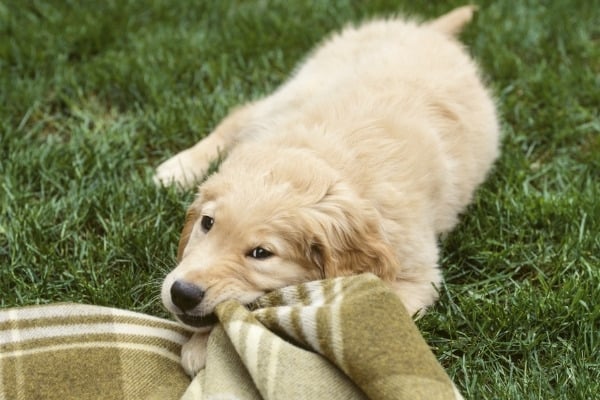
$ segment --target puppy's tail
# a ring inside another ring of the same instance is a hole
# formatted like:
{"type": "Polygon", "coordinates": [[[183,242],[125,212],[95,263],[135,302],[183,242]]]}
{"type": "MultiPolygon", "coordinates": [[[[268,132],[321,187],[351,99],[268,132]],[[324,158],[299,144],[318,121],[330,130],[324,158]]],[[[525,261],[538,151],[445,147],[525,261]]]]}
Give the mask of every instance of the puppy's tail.
{"type": "Polygon", "coordinates": [[[465,5],[457,8],[431,21],[426,23],[426,25],[442,33],[455,36],[459,34],[465,25],[471,21],[474,14],[477,10],[478,7],[474,5],[465,5]]]}

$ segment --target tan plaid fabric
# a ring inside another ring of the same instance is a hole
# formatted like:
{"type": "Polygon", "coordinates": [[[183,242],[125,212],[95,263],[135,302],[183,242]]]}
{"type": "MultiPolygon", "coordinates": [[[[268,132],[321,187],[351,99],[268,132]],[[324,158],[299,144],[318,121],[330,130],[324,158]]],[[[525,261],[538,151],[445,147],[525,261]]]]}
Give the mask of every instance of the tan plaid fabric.
{"type": "Polygon", "coordinates": [[[179,366],[179,351],[189,334],[175,323],[141,314],[102,307],[68,304],[13,309],[0,311],[0,399],[242,399],[460,399],[458,392],[431,352],[396,296],[378,279],[370,274],[308,283],[279,290],[258,299],[256,310],[250,311],[234,301],[221,304],[217,310],[221,324],[210,335],[206,368],[191,382],[179,366]]]}
{"type": "Polygon", "coordinates": [[[175,323],[145,315],[117,309],[73,304],[58,304],[54,305],[27,307],[0,311],[0,399],[15,400],[48,399],[144,399],[152,395],[169,394],[155,398],[174,399],[186,389],[190,381],[179,367],[179,354],[181,346],[190,335],[175,323]]]}

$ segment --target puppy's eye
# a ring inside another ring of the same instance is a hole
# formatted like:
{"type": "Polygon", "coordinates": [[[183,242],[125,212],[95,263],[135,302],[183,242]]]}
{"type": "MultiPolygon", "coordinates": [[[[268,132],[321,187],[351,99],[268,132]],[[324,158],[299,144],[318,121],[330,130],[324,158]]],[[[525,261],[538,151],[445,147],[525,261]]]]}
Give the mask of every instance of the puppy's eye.
{"type": "Polygon", "coordinates": [[[214,220],[212,217],[205,215],[203,217],[202,215],[201,224],[202,229],[205,233],[207,232],[211,229],[214,224],[214,220]]]}
{"type": "Polygon", "coordinates": [[[251,250],[251,251],[247,253],[247,256],[257,259],[265,259],[270,257],[274,254],[261,247],[258,247],[251,250]]]}

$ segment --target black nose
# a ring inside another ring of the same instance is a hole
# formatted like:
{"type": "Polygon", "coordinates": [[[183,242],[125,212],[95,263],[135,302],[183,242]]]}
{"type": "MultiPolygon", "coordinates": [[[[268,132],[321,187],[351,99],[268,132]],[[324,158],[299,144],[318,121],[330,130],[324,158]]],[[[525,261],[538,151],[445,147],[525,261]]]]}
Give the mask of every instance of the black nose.
{"type": "Polygon", "coordinates": [[[204,296],[204,291],[199,287],[192,283],[178,280],[172,284],[170,291],[172,302],[183,312],[191,310],[201,302],[204,296]]]}

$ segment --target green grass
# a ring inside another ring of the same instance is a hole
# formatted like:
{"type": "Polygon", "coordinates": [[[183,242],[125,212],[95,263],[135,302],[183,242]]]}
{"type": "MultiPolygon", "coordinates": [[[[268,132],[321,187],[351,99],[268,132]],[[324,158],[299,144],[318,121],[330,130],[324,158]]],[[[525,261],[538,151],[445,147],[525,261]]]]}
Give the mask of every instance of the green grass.
{"type": "MultiPolygon", "coordinates": [[[[7,307],[63,301],[72,301],[119,307],[165,316],[158,297],[161,278],[172,266],[184,210],[194,193],[157,188],[151,183],[152,167],[211,130],[233,105],[268,93],[287,77],[299,59],[327,32],[348,22],[400,10],[430,18],[462,2],[358,1],[159,1],[65,1],[0,0],[0,306],[7,307]]],[[[594,399],[600,392],[600,20],[600,7],[591,1],[517,1],[480,1],[481,11],[462,36],[496,94],[503,118],[503,155],[457,230],[442,241],[446,281],[439,304],[418,323],[438,358],[468,399],[594,399]]]]}

